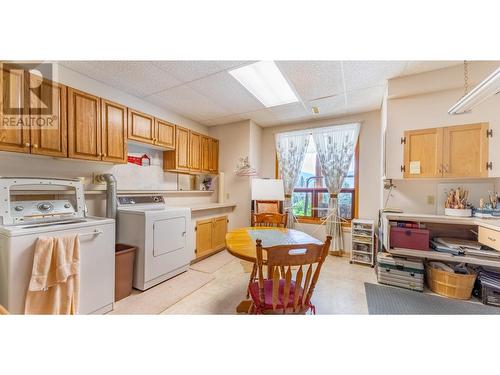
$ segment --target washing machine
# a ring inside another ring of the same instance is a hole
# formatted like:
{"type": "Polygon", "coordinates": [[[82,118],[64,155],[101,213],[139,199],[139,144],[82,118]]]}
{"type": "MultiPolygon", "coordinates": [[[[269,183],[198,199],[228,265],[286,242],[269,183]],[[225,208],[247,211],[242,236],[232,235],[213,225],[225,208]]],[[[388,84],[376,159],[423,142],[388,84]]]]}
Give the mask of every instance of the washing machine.
{"type": "Polygon", "coordinates": [[[137,247],[134,269],[133,287],[142,291],[150,288],[187,270],[195,255],[194,250],[194,231],[191,220],[191,210],[187,208],[167,206],[163,196],[155,195],[149,196],[118,196],[117,231],[117,242],[137,247]]]}
{"type": "Polygon", "coordinates": [[[78,314],[100,314],[112,311],[114,300],[114,268],[115,222],[111,219],[85,216],[85,201],[83,187],[80,180],[14,177],[1,177],[0,182],[0,303],[12,314],[24,314],[25,299],[32,272],[35,246],[38,237],[58,237],[78,234],[80,243],[80,293],[78,314]],[[40,196],[51,191],[66,199],[51,199],[29,200],[22,199],[27,193],[22,192],[32,189],[40,190],[40,196]]]}

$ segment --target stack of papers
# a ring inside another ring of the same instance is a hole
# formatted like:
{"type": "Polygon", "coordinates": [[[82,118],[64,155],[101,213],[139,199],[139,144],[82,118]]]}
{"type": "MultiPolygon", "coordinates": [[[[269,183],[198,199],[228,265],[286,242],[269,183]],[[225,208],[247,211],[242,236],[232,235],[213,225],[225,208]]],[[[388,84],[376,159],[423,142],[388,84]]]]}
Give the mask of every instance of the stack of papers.
{"type": "Polygon", "coordinates": [[[493,288],[500,289],[500,273],[498,272],[493,271],[489,270],[486,270],[482,268],[478,273],[478,278],[480,281],[482,286],[483,285],[488,286],[493,288]]]}
{"type": "Polygon", "coordinates": [[[460,239],[456,238],[442,237],[436,237],[430,241],[432,248],[437,251],[442,252],[449,253],[455,255],[466,255],[479,257],[494,258],[500,258],[500,252],[495,250],[484,247],[479,242],[475,241],[460,239]]]}

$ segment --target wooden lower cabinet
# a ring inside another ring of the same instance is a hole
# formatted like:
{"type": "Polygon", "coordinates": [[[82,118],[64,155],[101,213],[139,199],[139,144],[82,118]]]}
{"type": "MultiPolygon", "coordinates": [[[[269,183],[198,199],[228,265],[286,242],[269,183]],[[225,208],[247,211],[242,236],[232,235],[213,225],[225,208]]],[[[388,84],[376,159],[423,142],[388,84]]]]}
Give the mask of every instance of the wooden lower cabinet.
{"type": "Polygon", "coordinates": [[[228,216],[221,216],[219,217],[196,221],[196,258],[204,257],[225,248],[225,238],[227,231],[228,216]]]}

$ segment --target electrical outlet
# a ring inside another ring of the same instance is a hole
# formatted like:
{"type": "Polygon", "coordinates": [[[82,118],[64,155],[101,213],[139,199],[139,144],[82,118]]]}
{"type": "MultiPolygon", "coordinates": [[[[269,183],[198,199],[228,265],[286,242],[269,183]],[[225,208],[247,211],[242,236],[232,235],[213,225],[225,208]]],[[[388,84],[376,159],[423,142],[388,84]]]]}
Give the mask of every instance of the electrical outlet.
{"type": "Polygon", "coordinates": [[[428,195],[427,198],[427,204],[432,205],[436,204],[435,203],[435,196],[431,195],[428,195]]]}
{"type": "Polygon", "coordinates": [[[93,172],[92,175],[92,183],[95,185],[105,185],[106,183],[105,181],[98,178],[96,177],[98,176],[102,174],[103,173],[97,172],[93,172]]]}

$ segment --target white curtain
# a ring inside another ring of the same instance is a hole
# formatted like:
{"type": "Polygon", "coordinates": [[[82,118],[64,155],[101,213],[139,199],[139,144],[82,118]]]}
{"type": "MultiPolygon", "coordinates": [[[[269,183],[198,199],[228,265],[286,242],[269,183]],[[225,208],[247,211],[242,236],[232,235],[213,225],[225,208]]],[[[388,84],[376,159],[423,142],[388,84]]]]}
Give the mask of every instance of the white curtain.
{"type": "Polygon", "coordinates": [[[325,184],[330,195],[329,204],[328,216],[326,224],[326,234],[332,236],[331,251],[343,251],[343,243],[342,232],[338,200],[338,195],[343,185],[344,179],[348,172],[354,153],[359,133],[360,127],[359,123],[350,124],[313,129],[312,133],[321,166],[322,173],[325,178],[325,184]]]}
{"type": "Polygon", "coordinates": [[[284,205],[286,211],[288,211],[288,217],[287,228],[293,228],[294,224],[294,219],[292,207],[292,194],[300,172],[306,153],[310,136],[310,131],[299,131],[295,132],[279,133],[275,135],[276,146],[278,162],[278,169],[284,185],[285,200],[284,205]]]}

